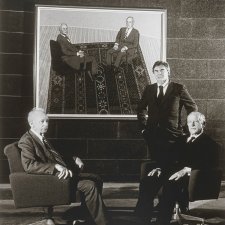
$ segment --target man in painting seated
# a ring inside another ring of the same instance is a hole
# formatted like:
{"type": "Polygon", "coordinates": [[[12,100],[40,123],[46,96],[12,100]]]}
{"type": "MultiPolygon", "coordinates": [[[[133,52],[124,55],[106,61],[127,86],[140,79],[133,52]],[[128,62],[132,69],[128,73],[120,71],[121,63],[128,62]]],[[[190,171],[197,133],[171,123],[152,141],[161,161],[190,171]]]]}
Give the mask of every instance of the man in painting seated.
{"type": "MultiPolygon", "coordinates": [[[[28,121],[30,128],[20,139],[18,145],[21,150],[21,159],[24,170],[28,173],[35,174],[39,174],[56,176],[60,179],[71,179],[71,189],[75,191],[77,188],[81,193],[81,199],[82,203],[88,210],[91,217],[91,221],[98,225],[107,225],[108,221],[106,217],[106,212],[104,203],[101,196],[102,188],[103,183],[101,179],[98,175],[86,173],[80,173],[84,167],[84,163],[82,161],[79,157],[73,157],[72,163],[65,162],[63,158],[58,151],[57,152],[45,137],[45,135],[48,129],[49,120],[46,114],[43,109],[35,108],[29,112],[28,117],[28,121]]],[[[71,221],[71,225],[85,223],[85,221],[83,220],[76,221],[71,221]]],[[[54,225],[53,220],[49,220],[47,225],[54,225]]]]}
{"type": "Polygon", "coordinates": [[[112,61],[113,55],[116,55],[116,59],[114,63],[114,70],[118,70],[118,68],[120,64],[123,57],[132,57],[135,53],[137,49],[139,42],[139,32],[138,30],[134,28],[134,18],[130,16],[126,18],[126,27],[122,27],[119,31],[116,37],[116,40],[112,49],[107,50],[107,56],[106,61],[108,66],[112,66],[112,61]]]}
{"type": "Polygon", "coordinates": [[[95,76],[97,74],[98,70],[98,66],[96,61],[95,58],[84,53],[84,51],[80,50],[76,45],[72,44],[68,36],[67,37],[68,32],[68,28],[67,24],[63,23],[62,23],[59,28],[59,30],[60,34],[57,37],[57,41],[59,44],[61,48],[63,54],[62,59],[64,62],[72,68],[76,70],[80,70],[81,68],[81,64],[83,64],[83,69],[86,69],[88,63],[91,63],[91,78],[95,76]]]}

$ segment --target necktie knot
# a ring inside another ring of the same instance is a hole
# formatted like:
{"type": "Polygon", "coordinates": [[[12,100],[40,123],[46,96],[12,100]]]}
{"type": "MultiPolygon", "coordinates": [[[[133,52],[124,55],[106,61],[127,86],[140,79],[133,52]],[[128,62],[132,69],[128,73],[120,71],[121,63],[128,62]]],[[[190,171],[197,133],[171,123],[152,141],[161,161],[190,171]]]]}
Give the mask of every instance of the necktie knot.
{"type": "Polygon", "coordinates": [[[126,39],[128,35],[129,29],[126,29],[124,39],[126,39]]]}

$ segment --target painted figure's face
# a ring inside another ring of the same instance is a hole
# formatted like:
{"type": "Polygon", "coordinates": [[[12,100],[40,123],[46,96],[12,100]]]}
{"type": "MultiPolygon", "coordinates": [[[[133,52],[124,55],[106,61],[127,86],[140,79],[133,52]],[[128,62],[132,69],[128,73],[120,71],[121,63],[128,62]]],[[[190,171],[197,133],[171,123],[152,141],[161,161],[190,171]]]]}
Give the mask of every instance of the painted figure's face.
{"type": "Polygon", "coordinates": [[[188,116],[187,121],[188,128],[191,135],[196,135],[201,133],[203,129],[203,125],[201,121],[199,119],[197,115],[192,114],[188,116]]]}
{"type": "Polygon", "coordinates": [[[133,19],[129,17],[128,19],[127,17],[126,24],[127,28],[132,28],[134,24],[134,23],[133,19]]]}
{"type": "Polygon", "coordinates": [[[67,35],[68,31],[68,26],[66,24],[62,24],[60,28],[60,30],[61,34],[66,35],[67,35]]]}
{"type": "Polygon", "coordinates": [[[153,72],[158,83],[161,85],[167,81],[169,80],[169,73],[167,69],[164,65],[160,65],[155,67],[153,72]]]}
{"type": "Polygon", "coordinates": [[[31,128],[39,134],[43,134],[47,132],[48,128],[49,120],[48,116],[43,112],[39,111],[36,111],[32,117],[32,121],[30,123],[31,128]]]}

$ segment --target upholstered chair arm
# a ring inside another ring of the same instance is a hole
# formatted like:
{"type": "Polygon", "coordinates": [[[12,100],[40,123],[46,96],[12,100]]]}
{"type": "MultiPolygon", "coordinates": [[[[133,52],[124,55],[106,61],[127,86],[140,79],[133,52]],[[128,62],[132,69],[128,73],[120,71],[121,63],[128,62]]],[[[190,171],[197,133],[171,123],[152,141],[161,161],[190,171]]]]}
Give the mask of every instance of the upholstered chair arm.
{"type": "Polygon", "coordinates": [[[70,183],[70,179],[63,179],[59,180],[57,176],[47,175],[40,175],[28,174],[24,172],[20,172],[16,173],[11,173],[9,179],[10,177],[10,182],[12,190],[14,200],[16,208],[25,207],[52,206],[57,205],[70,204],[71,202],[70,183]]]}

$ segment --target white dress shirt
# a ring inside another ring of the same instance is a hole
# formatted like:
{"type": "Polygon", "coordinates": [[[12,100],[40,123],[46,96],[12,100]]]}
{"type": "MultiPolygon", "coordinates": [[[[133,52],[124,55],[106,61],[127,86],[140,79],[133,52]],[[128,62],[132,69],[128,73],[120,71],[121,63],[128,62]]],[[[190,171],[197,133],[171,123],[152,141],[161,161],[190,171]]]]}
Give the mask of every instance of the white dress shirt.
{"type": "Polygon", "coordinates": [[[42,135],[37,133],[36,131],[31,128],[30,130],[40,139],[43,144],[43,139],[42,135]]]}
{"type": "Polygon", "coordinates": [[[160,92],[160,90],[159,86],[163,86],[163,94],[165,95],[167,89],[169,84],[169,80],[162,85],[159,85],[157,82],[157,98],[160,92]]]}
{"type": "Polygon", "coordinates": [[[199,134],[194,134],[190,135],[187,139],[187,143],[193,138],[195,138],[191,141],[193,142],[203,133],[203,129],[199,134]]]}

